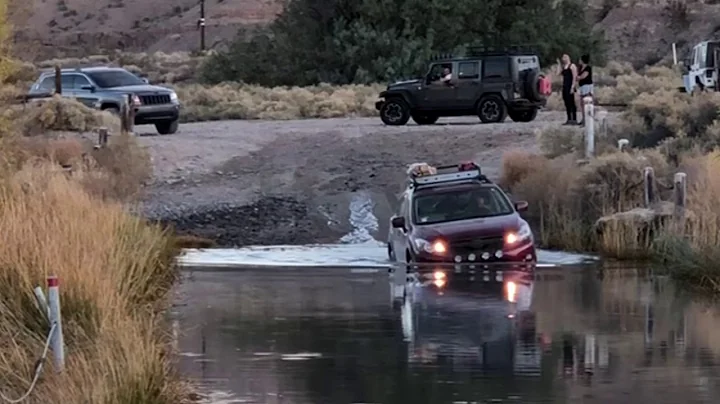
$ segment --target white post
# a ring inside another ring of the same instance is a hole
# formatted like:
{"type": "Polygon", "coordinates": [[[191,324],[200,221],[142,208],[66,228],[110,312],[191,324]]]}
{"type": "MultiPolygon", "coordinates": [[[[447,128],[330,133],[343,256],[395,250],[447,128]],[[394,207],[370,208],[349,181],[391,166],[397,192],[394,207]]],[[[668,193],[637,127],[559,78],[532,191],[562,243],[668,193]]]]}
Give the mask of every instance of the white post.
{"type": "Polygon", "coordinates": [[[60,299],[59,292],[59,280],[57,276],[53,275],[47,278],[48,293],[50,320],[51,326],[56,323],[56,328],[51,340],[51,346],[53,351],[54,365],[57,372],[61,372],[64,368],[64,340],[63,338],[60,299]]]}
{"type": "Polygon", "coordinates": [[[677,57],[677,52],[676,43],[672,43],[672,47],[673,61],[674,65],[676,65],[678,64],[677,57]]]}
{"type": "Polygon", "coordinates": [[[585,156],[587,160],[594,157],[595,152],[594,145],[595,147],[594,120],[594,107],[593,102],[591,97],[584,97],[583,100],[584,105],[585,121],[585,156]]]}
{"type": "Polygon", "coordinates": [[[679,172],[674,175],[674,194],[675,214],[677,218],[683,218],[685,213],[687,193],[687,177],[686,173],[679,172]]]}

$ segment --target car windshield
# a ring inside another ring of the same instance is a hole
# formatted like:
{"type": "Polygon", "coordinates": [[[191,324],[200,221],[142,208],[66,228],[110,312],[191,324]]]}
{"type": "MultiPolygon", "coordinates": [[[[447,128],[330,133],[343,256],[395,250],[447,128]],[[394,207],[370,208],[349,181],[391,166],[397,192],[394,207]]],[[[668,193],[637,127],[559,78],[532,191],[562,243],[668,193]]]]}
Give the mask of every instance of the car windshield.
{"type": "Polygon", "coordinates": [[[414,198],[414,205],[415,223],[422,225],[486,217],[505,215],[513,213],[514,209],[505,196],[496,188],[491,185],[468,189],[455,190],[444,192],[435,192],[424,195],[419,195],[414,198]]]}
{"type": "Polygon", "coordinates": [[[90,72],[86,74],[101,88],[108,88],[137,85],[144,85],[145,83],[137,76],[125,70],[108,70],[104,71],[90,72]]]}

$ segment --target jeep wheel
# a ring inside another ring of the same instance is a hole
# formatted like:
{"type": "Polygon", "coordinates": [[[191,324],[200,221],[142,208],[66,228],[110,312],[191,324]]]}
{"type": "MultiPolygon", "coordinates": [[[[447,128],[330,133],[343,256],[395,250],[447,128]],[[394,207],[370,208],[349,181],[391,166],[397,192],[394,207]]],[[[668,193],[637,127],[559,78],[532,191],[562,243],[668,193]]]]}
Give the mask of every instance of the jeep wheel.
{"type": "Polygon", "coordinates": [[[513,110],[509,110],[508,113],[509,117],[515,122],[530,122],[534,120],[537,116],[538,112],[538,108],[530,108],[532,109],[513,110]]]}
{"type": "Polygon", "coordinates": [[[415,122],[419,125],[431,125],[436,123],[439,118],[439,117],[435,115],[421,114],[412,114],[412,118],[414,122],[415,122]]]}
{"type": "Polygon", "coordinates": [[[491,95],[480,100],[478,104],[477,111],[478,116],[483,123],[499,123],[505,121],[507,114],[507,109],[503,100],[499,96],[491,95]]]}
{"type": "Polygon", "coordinates": [[[179,120],[175,119],[177,120],[169,121],[159,122],[155,124],[157,132],[162,135],[173,134],[177,132],[179,125],[179,120]]]}
{"type": "Polygon", "coordinates": [[[402,99],[396,98],[387,100],[383,105],[380,111],[380,116],[383,123],[387,125],[395,126],[406,125],[410,118],[409,108],[407,105],[402,99]]]}

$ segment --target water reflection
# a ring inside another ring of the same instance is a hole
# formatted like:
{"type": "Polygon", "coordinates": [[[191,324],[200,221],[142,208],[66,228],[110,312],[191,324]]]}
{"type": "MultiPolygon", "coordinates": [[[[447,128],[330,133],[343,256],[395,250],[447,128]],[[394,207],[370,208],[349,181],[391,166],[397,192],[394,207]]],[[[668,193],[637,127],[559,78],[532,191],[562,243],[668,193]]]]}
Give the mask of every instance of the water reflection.
{"type": "Polygon", "coordinates": [[[356,273],[343,269],[289,271],[261,269],[230,273],[195,272],[181,287],[177,314],[181,369],[219,397],[214,402],[301,403],[451,403],[455,402],[590,403],[612,402],[695,403],[715,402],[720,379],[717,362],[720,351],[720,320],[715,309],[678,293],[669,281],[645,271],[622,269],[602,271],[583,269],[544,269],[532,275],[507,272],[480,282],[458,279],[424,279],[390,276],[381,271],[356,273]]]}

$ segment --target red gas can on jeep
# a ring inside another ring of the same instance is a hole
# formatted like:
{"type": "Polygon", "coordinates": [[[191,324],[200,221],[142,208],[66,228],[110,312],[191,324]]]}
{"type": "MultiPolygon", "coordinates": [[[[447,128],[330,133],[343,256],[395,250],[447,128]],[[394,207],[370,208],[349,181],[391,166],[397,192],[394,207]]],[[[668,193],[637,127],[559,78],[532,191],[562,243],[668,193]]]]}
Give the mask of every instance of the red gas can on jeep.
{"type": "Polygon", "coordinates": [[[540,76],[538,84],[539,86],[539,93],[544,96],[550,96],[552,92],[552,84],[550,79],[546,76],[540,76]]]}

